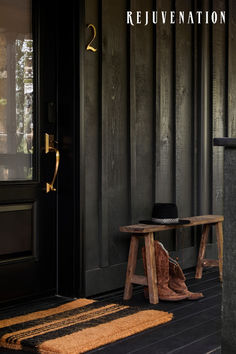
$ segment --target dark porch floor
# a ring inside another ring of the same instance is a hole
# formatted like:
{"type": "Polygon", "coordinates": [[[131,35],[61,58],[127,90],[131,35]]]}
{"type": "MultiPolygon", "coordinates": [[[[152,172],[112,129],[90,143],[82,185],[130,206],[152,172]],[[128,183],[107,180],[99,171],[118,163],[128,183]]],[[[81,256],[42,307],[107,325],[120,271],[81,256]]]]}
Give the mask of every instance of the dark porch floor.
{"type": "MultiPolygon", "coordinates": [[[[114,354],[136,353],[143,354],[147,353],[150,354],[154,353],[161,354],[173,353],[180,354],[193,354],[220,353],[220,335],[221,321],[220,317],[221,305],[221,285],[219,281],[218,272],[214,269],[205,271],[201,280],[194,280],[194,272],[188,272],[186,275],[189,289],[196,292],[202,291],[206,297],[198,301],[189,301],[185,300],[177,303],[160,302],[157,306],[158,309],[174,313],[174,319],[169,323],[156,327],[150,329],[143,332],[124,339],[89,352],[87,353],[114,354]]],[[[134,296],[129,304],[141,304],[145,301],[142,289],[137,288],[134,296]]],[[[120,301],[122,298],[122,291],[116,293],[98,297],[96,299],[115,301],[120,301]]],[[[0,349],[0,353],[16,353],[20,351],[9,351],[0,349]]],[[[59,303],[63,299],[59,297],[52,300],[59,303]]],[[[43,299],[44,302],[49,300],[43,299]]]]}
{"type": "MultiPolygon", "coordinates": [[[[90,351],[89,353],[112,354],[129,353],[150,354],[154,353],[161,354],[173,353],[180,354],[190,354],[220,353],[221,329],[221,285],[219,279],[218,272],[215,268],[205,271],[201,280],[195,280],[193,271],[186,274],[189,290],[199,292],[203,292],[205,296],[203,299],[196,301],[183,301],[175,303],[165,302],[160,302],[157,306],[158,309],[174,313],[174,319],[168,323],[145,331],[141,333],[96,350],[90,351]]],[[[144,301],[143,292],[140,288],[135,295],[131,302],[132,304],[136,303],[140,305],[144,301]]],[[[117,294],[117,296],[113,296],[113,301],[117,300],[122,294],[117,294]]]]}

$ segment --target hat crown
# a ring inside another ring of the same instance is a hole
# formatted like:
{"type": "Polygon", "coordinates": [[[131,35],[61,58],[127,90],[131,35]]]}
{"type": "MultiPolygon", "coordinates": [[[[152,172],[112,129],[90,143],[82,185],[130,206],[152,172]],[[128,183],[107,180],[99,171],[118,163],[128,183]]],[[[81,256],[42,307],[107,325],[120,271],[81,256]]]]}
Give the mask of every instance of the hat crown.
{"type": "Polygon", "coordinates": [[[177,219],[178,217],[178,212],[177,205],[174,203],[155,203],[153,207],[152,218],[161,219],[177,219]]]}

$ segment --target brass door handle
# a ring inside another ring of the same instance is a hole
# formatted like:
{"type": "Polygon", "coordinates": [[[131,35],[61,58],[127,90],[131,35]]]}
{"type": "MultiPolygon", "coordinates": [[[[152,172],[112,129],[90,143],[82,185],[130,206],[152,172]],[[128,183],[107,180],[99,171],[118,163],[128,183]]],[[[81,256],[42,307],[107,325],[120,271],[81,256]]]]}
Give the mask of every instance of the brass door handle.
{"type": "Polygon", "coordinates": [[[54,188],[54,185],[58,171],[59,167],[60,159],[60,153],[58,149],[54,147],[54,136],[49,134],[45,133],[45,153],[54,152],[56,153],[56,162],[55,166],[54,175],[51,183],[46,183],[46,193],[48,193],[51,191],[56,191],[56,188],[54,188]]]}

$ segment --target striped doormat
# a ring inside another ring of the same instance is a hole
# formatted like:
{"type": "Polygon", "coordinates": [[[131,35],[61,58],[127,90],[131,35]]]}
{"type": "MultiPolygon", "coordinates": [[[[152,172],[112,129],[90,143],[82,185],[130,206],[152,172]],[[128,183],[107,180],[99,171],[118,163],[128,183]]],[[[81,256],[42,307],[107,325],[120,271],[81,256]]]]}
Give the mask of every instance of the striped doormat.
{"type": "Polygon", "coordinates": [[[172,319],[172,314],[166,312],[155,310],[153,307],[150,309],[143,307],[133,307],[120,303],[114,303],[84,299],[79,299],[74,301],[68,302],[62,305],[44,310],[21,315],[0,320],[0,346],[5,348],[42,353],[51,353],[76,354],[85,352],[129,336],[147,329],[167,322],[172,319]]]}

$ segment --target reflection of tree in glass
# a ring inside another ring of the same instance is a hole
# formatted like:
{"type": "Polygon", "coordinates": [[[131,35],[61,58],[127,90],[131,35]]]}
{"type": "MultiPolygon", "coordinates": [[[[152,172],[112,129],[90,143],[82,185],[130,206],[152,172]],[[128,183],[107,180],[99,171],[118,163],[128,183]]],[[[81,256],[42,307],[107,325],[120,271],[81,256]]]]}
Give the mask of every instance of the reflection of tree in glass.
{"type": "MultiPolygon", "coordinates": [[[[7,141],[6,132],[6,120],[7,100],[6,92],[7,88],[7,53],[6,46],[7,44],[5,35],[2,33],[0,33],[0,154],[2,153],[6,153],[7,148],[6,145],[6,139],[7,141]]],[[[1,177],[1,172],[0,174],[0,179],[1,177]]]]}
{"type": "Polygon", "coordinates": [[[17,148],[17,152],[29,153],[33,153],[33,114],[32,110],[33,106],[33,40],[16,40],[16,130],[17,148]]]}

